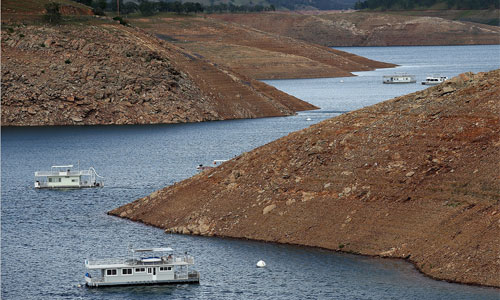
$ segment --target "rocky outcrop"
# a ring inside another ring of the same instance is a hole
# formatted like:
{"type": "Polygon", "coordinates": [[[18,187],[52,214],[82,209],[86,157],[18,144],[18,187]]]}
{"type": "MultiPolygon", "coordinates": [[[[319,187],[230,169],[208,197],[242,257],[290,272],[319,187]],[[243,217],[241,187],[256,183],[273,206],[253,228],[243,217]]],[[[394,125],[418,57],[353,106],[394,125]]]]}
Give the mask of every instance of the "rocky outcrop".
{"type": "Polygon", "coordinates": [[[2,126],[126,124],[172,123],[290,115],[299,110],[315,109],[314,106],[279,91],[267,85],[212,63],[137,29],[114,24],[97,24],[99,25],[23,26],[4,29],[2,33],[2,126]]]}
{"type": "Polygon", "coordinates": [[[406,16],[394,14],[380,13],[354,12],[294,13],[286,13],[236,14],[214,15],[210,17],[244,25],[261,30],[325,46],[384,46],[407,45],[463,45],[486,44],[500,44],[500,27],[460,21],[448,20],[436,17],[422,16],[406,16]]]}
{"type": "Polygon", "coordinates": [[[164,228],[168,232],[242,238],[320,247],[355,253],[408,259],[426,274],[436,278],[465,283],[500,286],[498,254],[500,250],[500,178],[498,174],[500,151],[500,69],[486,73],[463,74],[437,86],[330,119],[277,140],[181,182],[114,210],[110,214],[164,228]]]}

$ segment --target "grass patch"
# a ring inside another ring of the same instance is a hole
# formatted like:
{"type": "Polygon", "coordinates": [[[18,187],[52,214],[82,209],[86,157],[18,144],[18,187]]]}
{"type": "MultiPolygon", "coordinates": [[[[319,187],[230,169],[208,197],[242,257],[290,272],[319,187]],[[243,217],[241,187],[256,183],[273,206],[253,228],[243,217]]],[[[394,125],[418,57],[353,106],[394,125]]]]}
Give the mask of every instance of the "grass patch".
{"type": "Polygon", "coordinates": [[[454,202],[450,202],[446,204],[446,206],[455,208],[456,207],[460,206],[462,203],[457,201],[452,201],[454,202]]]}

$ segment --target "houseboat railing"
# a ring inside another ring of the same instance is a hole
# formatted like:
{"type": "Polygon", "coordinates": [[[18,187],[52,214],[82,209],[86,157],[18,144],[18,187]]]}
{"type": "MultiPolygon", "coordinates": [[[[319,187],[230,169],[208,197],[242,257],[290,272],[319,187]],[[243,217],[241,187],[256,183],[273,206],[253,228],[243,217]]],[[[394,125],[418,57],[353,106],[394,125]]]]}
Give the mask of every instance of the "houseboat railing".
{"type": "Polygon", "coordinates": [[[104,259],[88,260],[84,263],[89,266],[106,265],[119,264],[123,264],[133,266],[143,265],[146,266],[157,265],[161,265],[169,263],[181,263],[194,264],[194,257],[190,256],[181,256],[177,257],[175,256],[171,257],[164,256],[160,257],[160,261],[143,261],[139,258],[130,258],[126,259],[122,258],[123,259],[116,258],[104,259]]]}
{"type": "Polygon", "coordinates": [[[188,276],[189,279],[199,278],[200,276],[199,272],[197,271],[189,271],[188,276]]]}
{"type": "Polygon", "coordinates": [[[92,266],[103,265],[120,264],[124,264],[126,263],[126,259],[114,258],[110,258],[108,259],[90,259],[85,261],[85,265],[92,266]]]}
{"type": "Polygon", "coordinates": [[[93,283],[101,283],[105,282],[104,278],[102,277],[90,277],[92,278],[86,277],[89,278],[90,282],[93,283]]]}
{"type": "Polygon", "coordinates": [[[34,175],[38,177],[43,176],[90,176],[94,173],[90,170],[81,170],[79,171],[36,171],[34,175]]]}

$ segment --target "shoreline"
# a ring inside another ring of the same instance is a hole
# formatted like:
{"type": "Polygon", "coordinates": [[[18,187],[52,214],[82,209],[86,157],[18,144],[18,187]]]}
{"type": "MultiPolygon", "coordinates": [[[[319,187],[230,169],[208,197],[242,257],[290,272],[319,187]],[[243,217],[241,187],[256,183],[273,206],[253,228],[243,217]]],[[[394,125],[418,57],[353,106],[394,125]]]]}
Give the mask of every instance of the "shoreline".
{"type": "Polygon", "coordinates": [[[411,257],[395,257],[378,255],[361,253],[361,252],[348,251],[318,246],[283,242],[265,240],[263,239],[254,239],[243,237],[238,237],[219,235],[188,234],[172,232],[168,232],[167,229],[146,222],[134,220],[114,214],[110,212],[105,213],[109,216],[118,218],[127,221],[141,224],[145,226],[156,228],[162,230],[164,234],[171,234],[183,236],[190,236],[208,238],[217,238],[229,240],[246,241],[280,245],[284,245],[303,248],[324,250],[333,253],[354,255],[358,256],[391,260],[399,260],[410,264],[420,274],[430,279],[437,281],[441,281],[455,284],[478,287],[493,289],[500,291],[500,286],[489,285],[476,282],[465,282],[436,277],[425,272],[420,268],[418,267],[417,262],[413,261],[411,257]]]}

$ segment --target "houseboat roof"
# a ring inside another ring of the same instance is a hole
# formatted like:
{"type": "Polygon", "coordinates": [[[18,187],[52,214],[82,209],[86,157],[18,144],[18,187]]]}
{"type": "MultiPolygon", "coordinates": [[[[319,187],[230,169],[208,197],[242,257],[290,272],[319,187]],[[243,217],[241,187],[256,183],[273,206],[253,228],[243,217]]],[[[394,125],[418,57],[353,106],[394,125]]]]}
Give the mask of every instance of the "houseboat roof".
{"type": "Polygon", "coordinates": [[[173,249],[169,247],[164,247],[166,248],[148,248],[132,249],[132,252],[166,252],[173,251],[173,249]]]}
{"type": "Polygon", "coordinates": [[[51,168],[71,168],[74,166],[72,165],[63,165],[57,166],[58,165],[54,166],[51,166],[51,168]]]}

